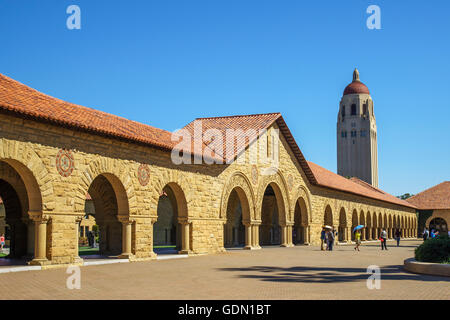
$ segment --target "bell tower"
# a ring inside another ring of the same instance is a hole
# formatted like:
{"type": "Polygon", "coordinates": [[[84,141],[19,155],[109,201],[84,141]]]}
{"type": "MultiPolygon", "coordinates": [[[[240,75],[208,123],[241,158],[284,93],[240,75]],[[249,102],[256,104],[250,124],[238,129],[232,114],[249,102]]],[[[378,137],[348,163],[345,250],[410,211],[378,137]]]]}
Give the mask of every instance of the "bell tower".
{"type": "Polygon", "coordinates": [[[337,124],[337,166],[338,174],[347,177],[356,177],[378,188],[378,167],[377,144],[377,130],[374,112],[373,101],[370,95],[369,89],[360,81],[358,69],[355,69],[353,73],[353,80],[345,89],[340,102],[337,124]]]}

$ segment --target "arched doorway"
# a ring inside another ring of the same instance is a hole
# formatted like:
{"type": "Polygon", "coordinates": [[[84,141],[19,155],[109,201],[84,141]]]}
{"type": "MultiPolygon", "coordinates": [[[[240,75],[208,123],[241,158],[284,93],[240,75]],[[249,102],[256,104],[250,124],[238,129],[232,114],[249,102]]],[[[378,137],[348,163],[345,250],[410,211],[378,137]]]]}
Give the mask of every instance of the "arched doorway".
{"type": "Polygon", "coordinates": [[[360,225],[364,225],[364,228],[361,232],[361,241],[366,240],[367,226],[365,220],[365,215],[363,211],[361,209],[360,215],[360,219],[359,223],[360,225]]]}
{"type": "Polygon", "coordinates": [[[297,244],[304,244],[307,240],[308,215],[306,203],[304,199],[301,197],[297,200],[294,212],[294,227],[292,232],[294,245],[297,244]]]}
{"type": "Polygon", "coordinates": [[[376,212],[373,213],[372,230],[372,238],[373,240],[377,240],[378,238],[378,225],[377,216],[376,212]]]}
{"type": "Polygon", "coordinates": [[[370,212],[367,212],[366,221],[367,221],[366,232],[366,238],[367,240],[371,240],[372,238],[372,220],[370,212]]]}
{"type": "MultiPolygon", "coordinates": [[[[224,225],[224,248],[239,247],[246,248],[246,233],[245,222],[249,223],[250,219],[250,211],[248,199],[243,189],[237,187],[232,190],[229,196],[227,205],[226,218],[226,222],[224,225]]],[[[249,243],[247,247],[251,247],[249,243]]]]}
{"type": "Polygon", "coordinates": [[[6,238],[4,250],[1,255],[4,259],[0,260],[0,264],[13,264],[17,263],[17,258],[23,261],[32,259],[31,264],[43,264],[47,263],[47,224],[48,220],[42,217],[42,200],[40,190],[36,180],[30,170],[24,165],[16,160],[8,159],[2,159],[0,162],[0,194],[2,214],[0,218],[0,224],[3,228],[0,232],[6,238]],[[34,241],[38,238],[38,242],[34,241]]]}
{"type": "Polygon", "coordinates": [[[446,222],[443,218],[437,217],[431,220],[428,227],[430,231],[434,229],[435,230],[439,231],[440,234],[447,234],[448,232],[448,227],[446,222]]]}
{"type": "Polygon", "coordinates": [[[265,190],[262,203],[261,211],[261,220],[262,222],[260,228],[260,241],[262,245],[281,245],[284,239],[283,239],[281,226],[285,220],[285,214],[284,203],[281,191],[276,183],[270,183],[265,190]]]}
{"type": "Polygon", "coordinates": [[[188,253],[192,246],[192,242],[190,229],[191,227],[188,219],[187,204],[185,196],[180,186],[175,183],[168,183],[163,189],[159,198],[157,210],[157,219],[153,226],[153,246],[155,254],[176,253],[188,253]]]}
{"type": "Polygon", "coordinates": [[[354,208],[352,215],[352,223],[351,236],[351,240],[355,241],[355,236],[353,231],[355,227],[359,225],[358,216],[357,210],[355,209],[354,208]]]}
{"type": "Polygon", "coordinates": [[[324,225],[329,225],[327,226],[333,227],[333,217],[332,210],[329,204],[328,206],[327,204],[324,215],[324,221],[323,219],[324,225]]]}
{"type": "MultiPolygon", "coordinates": [[[[125,252],[123,236],[123,226],[118,217],[129,216],[128,201],[125,189],[119,179],[113,175],[108,173],[104,173],[99,175],[94,179],[89,187],[85,205],[86,218],[92,216],[95,220],[95,224],[87,237],[93,237],[95,247],[98,251],[98,255],[105,256],[115,257],[125,253],[131,254],[131,252],[125,252]]],[[[79,255],[83,258],[91,258],[93,255],[84,255],[84,250],[79,249],[79,255]]]]}
{"type": "Polygon", "coordinates": [[[388,227],[388,238],[391,239],[393,238],[393,231],[392,233],[393,227],[393,221],[391,213],[390,215],[389,213],[388,224],[389,222],[388,227]]]}
{"type": "Polygon", "coordinates": [[[341,208],[339,218],[338,236],[338,240],[341,242],[343,242],[347,240],[348,239],[347,234],[347,222],[346,213],[344,208],[341,208]]]}

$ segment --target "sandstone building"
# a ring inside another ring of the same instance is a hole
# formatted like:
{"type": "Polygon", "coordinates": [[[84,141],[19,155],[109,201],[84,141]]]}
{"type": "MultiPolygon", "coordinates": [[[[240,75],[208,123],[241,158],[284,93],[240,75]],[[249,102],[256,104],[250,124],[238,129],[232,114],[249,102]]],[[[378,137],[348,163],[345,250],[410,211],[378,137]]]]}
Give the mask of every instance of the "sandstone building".
{"type": "Polygon", "coordinates": [[[177,154],[191,147],[191,143],[179,144],[170,132],[92,109],[72,104],[41,93],[0,74],[0,196],[4,201],[6,221],[11,231],[11,255],[19,257],[29,254],[33,257],[30,263],[44,266],[83,263],[78,254],[79,225],[85,214],[87,193],[91,197],[100,234],[100,252],[105,255],[136,260],[155,259],[154,242],[173,241],[181,253],[204,254],[226,251],[226,247],[242,245],[246,249],[261,249],[261,245],[272,244],[288,247],[298,244],[318,244],[323,224],[335,226],[339,231],[339,241],[351,241],[351,228],[361,223],[367,226],[364,239],[377,239],[381,228],[386,228],[391,238],[395,228],[400,228],[404,237],[416,237],[417,221],[414,205],[386,193],[357,178],[347,179],[305,160],[281,113],[196,119],[184,128],[186,132],[192,132],[194,149],[186,157],[193,163],[175,164],[172,157],[174,149],[177,154]],[[228,129],[243,129],[236,137],[237,146],[218,148],[220,135],[225,136],[228,129]],[[257,155],[276,158],[277,165],[248,161],[253,159],[256,145],[266,146],[257,155]],[[153,231],[160,224],[170,227],[170,221],[176,230],[169,235],[153,231]],[[207,129],[214,129],[215,135],[206,139],[207,129]],[[263,134],[247,135],[250,128],[263,134]],[[171,217],[161,217],[167,211],[173,212],[171,217]],[[203,124],[200,134],[195,129],[198,124],[203,124]]]}
{"type": "Polygon", "coordinates": [[[418,217],[418,231],[422,233],[426,227],[430,230],[438,230],[443,234],[447,234],[450,226],[450,181],[445,181],[426,190],[425,190],[410,198],[406,201],[417,207],[418,217]]]}

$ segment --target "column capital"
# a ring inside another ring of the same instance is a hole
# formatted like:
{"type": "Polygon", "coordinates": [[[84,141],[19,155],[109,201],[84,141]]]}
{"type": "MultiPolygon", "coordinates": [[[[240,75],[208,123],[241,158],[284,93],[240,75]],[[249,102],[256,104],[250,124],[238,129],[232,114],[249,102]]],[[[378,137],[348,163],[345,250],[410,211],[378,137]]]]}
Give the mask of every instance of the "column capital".
{"type": "Polygon", "coordinates": [[[31,219],[35,222],[45,224],[49,222],[50,216],[48,215],[42,214],[42,212],[38,211],[29,211],[29,213],[30,219],[31,219]]]}
{"type": "Polygon", "coordinates": [[[178,223],[182,224],[183,225],[190,224],[192,221],[187,217],[179,217],[178,219],[178,223]]]}
{"type": "Polygon", "coordinates": [[[120,223],[121,222],[123,224],[131,224],[135,222],[135,219],[128,217],[130,216],[118,215],[117,217],[120,223]]]}

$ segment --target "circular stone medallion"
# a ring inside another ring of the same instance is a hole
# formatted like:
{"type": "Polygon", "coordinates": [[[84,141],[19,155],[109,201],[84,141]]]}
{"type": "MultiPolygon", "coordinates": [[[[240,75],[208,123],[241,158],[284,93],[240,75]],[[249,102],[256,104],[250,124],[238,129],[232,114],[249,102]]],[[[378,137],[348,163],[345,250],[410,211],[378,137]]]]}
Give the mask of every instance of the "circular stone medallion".
{"type": "Polygon", "coordinates": [[[150,170],[147,164],[141,164],[138,169],[138,179],[139,181],[142,186],[146,186],[148,183],[150,179],[150,170]]]}
{"type": "Polygon", "coordinates": [[[253,164],[251,174],[252,179],[252,183],[256,185],[258,181],[258,170],[255,164],[254,166],[253,164]]]}
{"type": "Polygon", "coordinates": [[[58,172],[61,176],[66,177],[70,176],[74,169],[74,159],[72,154],[70,150],[62,149],[60,149],[56,157],[56,167],[58,172]]]}

